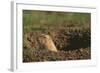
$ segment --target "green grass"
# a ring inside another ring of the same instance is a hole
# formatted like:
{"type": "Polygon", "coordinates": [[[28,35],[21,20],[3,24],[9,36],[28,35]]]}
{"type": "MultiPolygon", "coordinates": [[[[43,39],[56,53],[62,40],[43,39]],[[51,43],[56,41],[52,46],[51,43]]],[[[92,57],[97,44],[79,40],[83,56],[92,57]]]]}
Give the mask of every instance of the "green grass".
{"type": "Polygon", "coordinates": [[[65,28],[72,27],[85,28],[90,27],[91,22],[90,24],[90,17],[91,19],[90,13],[76,13],[72,12],[74,13],[70,12],[56,12],[42,11],[35,11],[23,10],[23,25],[25,26],[23,26],[25,30],[26,31],[30,31],[34,30],[35,32],[35,29],[41,29],[39,30],[44,29],[49,28],[47,29],[51,28],[55,28],[64,27],[65,28]]]}

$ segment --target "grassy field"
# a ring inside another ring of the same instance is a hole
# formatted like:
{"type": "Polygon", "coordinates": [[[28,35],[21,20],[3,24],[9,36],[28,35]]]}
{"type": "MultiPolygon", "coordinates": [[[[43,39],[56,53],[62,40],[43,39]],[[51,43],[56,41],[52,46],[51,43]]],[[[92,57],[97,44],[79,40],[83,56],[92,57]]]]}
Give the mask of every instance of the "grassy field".
{"type": "Polygon", "coordinates": [[[59,12],[41,11],[23,10],[23,43],[23,62],[32,62],[49,61],[67,60],[73,60],[90,59],[91,57],[91,24],[91,14],[89,13],[84,13],[66,12],[59,12]],[[41,48],[39,43],[38,42],[38,36],[40,35],[43,34],[50,35],[54,43],[58,50],[58,52],[57,53],[44,49],[43,47],[41,48]]]}
{"type": "Polygon", "coordinates": [[[24,10],[23,13],[23,23],[24,31],[30,31],[34,30],[35,32],[36,28],[38,30],[42,29],[55,28],[66,27],[67,28],[68,27],[81,28],[79,29],[84,28],[90,28],[90,23],[91,25],[90,21],[90,17],[91,18],[89,13],[72,13],[68,12],[70,13],[60,12],[52,12],[46,11],[48,12],[36,11],[30,11],[24,10]]]}

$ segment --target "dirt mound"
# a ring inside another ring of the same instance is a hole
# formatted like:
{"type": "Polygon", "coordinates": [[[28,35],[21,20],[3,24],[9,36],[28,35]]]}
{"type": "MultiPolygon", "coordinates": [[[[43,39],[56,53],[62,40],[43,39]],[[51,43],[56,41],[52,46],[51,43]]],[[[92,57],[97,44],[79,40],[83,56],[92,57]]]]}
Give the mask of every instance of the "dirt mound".
{"type": "Polygon", "coordinates": [[[47,49],[54,52],[57,52],[56,46],[55,46],[54,42],[53,42],[51,37],[48,35],[37,32],[34,33],[32,32],[30,33],[25,34],[24,39],[24,48],[28,48],[41,49],[47,49]]]}
{"type": "Polygon", "coordinates": [[[51,48],[53,49],[54,48],[56,52],[56,48],[59,50],[66,50],[64,51],[68,50],[72,50],[82,48],[86,48],[92,46],[90,45],[91,43],[90,44],[91,37],[90,32],[86,30],[86,31],[77,30],[75,31],[69,31],[65,29],[57,29],[59,30],[54,30],[46,31],[49,33],[41,32],[31,32],[24,34],[24,40],[23,38],[24,42],[24,48],[30,48],[41,49],[45,48],[49,49],[51,48]],[[42,35],[43,34],[45,35],[42,35]]]}
{"type": "Polygon", "coordinates": [[[33,62],[48,61],[54,61],[61,60],[59,61],[68,60],[74,60],[87,59],[91,59],[91,49],[90,44],[91,44],[90,42],[91,38],[90,31],[86,30],[87,31],[82,31],[78,30],[74,31],[69,31],[65,29],[57,29],[59,30],[55,30],[49,31],[49,30],[45,32],[33,32],[25,33],[23,37],[24,38],[23,41],[24,41],[23,48],[24,48],[23,51],[23,62],[33,62]]]}
{"type": "Polygon", "coordinates": [[[91,46],[90,43],[91,45],[90,41],[91,43],[90,39],[91,41],[91,36],[89,31],[88,30],[84,31],[80,30],[76,30],[72,31],[74,30],[70,31],[66,29],[58,29],[60,30],[56,30],[50,33],[51,36],[57,48],[57,49],[62,50],[72,50],[82,48],[86,48],[91,46]]]}

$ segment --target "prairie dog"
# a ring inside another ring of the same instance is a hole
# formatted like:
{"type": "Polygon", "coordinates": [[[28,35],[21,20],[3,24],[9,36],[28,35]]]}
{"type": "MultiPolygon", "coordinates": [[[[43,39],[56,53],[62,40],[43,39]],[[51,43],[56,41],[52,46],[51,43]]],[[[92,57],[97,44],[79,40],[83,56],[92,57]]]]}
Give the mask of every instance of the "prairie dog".
{"type": "Polygon", "coordinates": [[[41,44],[47,49],[54,52],[57,52],[57,49],[52,39],[49,35],[41,34],[39,38],[39,40],[40,44],[41,44]]]}

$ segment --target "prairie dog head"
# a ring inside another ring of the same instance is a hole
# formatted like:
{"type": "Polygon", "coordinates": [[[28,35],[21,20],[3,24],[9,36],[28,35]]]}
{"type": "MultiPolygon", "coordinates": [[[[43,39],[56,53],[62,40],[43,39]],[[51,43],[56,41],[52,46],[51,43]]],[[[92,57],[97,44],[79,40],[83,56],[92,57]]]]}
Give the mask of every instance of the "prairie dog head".
{"type": "Polygon", "coordinates": [[[39,36],[39,40],[40,44],[41,44],[47,49],[51,51],[57,52],[56,46],[55,45],[52,39],[49,35],[42,34],[39,36]]]}
{"type": "Polygon", "coordinates": [[[47,43],[48,40],[51,40],[51,37],[49,35],[41,34],[39,37],[40,44],[41,43],[45,43],[43,44],[47,43]]]}

